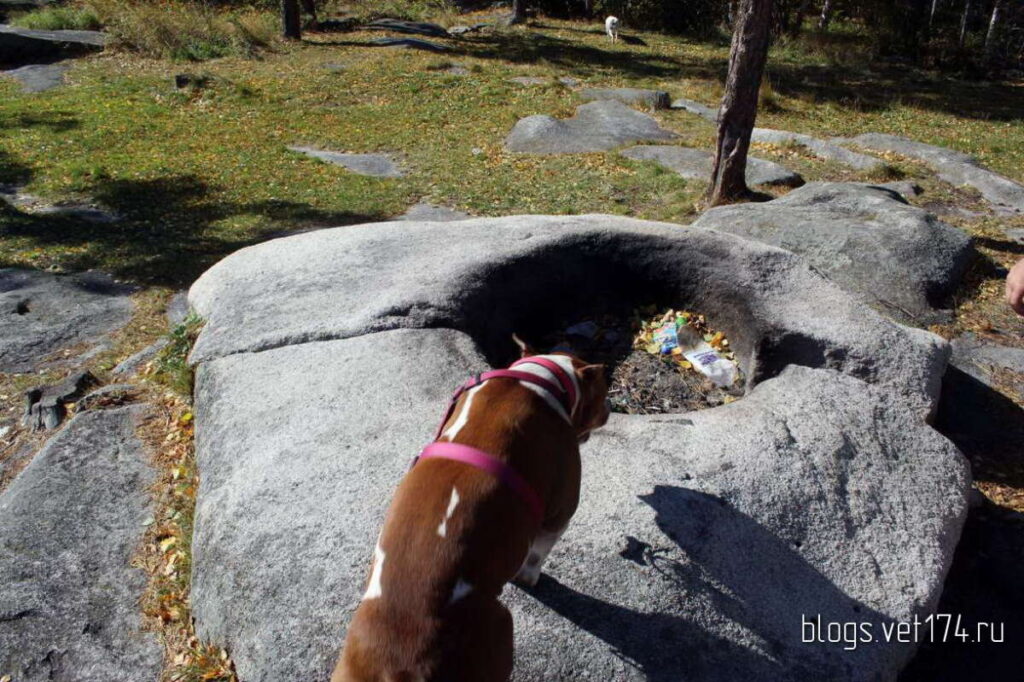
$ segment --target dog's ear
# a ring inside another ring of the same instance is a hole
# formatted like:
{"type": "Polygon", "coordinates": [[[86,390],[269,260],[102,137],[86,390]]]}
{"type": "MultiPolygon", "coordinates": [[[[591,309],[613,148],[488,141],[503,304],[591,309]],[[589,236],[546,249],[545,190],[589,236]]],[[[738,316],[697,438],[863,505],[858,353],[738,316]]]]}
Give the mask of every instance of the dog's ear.
{"type": "Polygon", "coordinates": [[[603,364],[590,364],[579,368],[577,371],[577,376],[584,382],[595,379],[599,377],[603,377],[605,372],[606,366],[603,364]]]}
{"type": "Polygon", "coordinates": [[[522,358],[532,356],[537,354],[535,350],[527,343],[520,338],[517,334],[513,333],[512,338],[515,344],[519,347],[522,358]]]}

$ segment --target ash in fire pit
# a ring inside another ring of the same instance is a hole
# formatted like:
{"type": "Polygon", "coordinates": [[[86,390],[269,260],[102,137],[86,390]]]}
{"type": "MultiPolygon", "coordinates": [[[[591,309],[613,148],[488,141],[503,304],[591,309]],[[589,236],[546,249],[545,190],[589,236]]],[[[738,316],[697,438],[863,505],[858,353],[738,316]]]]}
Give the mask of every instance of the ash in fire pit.
{"type": "Polygon", "coordinates": [[[572,322],[561,330],[538,339],[537,348],[571,352],[590,362],[605,363],[609,369],[609,399],[614,412],[638,414],[678,413],[709,408],[734,401],[743,395],[743,379],[724,334],[708,328],[703,315],[674,310],[658,313],[652,306],[637,311],[630,320],[612,315],[598,316],[572,322]]]}

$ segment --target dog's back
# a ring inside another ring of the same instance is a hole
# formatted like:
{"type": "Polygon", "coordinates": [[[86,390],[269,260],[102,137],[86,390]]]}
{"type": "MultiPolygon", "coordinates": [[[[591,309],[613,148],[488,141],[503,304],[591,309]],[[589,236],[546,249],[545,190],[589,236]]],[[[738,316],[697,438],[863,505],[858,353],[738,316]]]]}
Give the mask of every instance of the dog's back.
{"type": "Polygon", "coordinates": [[[614,16],[608,16],[605,22],[606,34],[614,41],[617,39],[619,24],[620,23],[618,18],[614,16]]]}

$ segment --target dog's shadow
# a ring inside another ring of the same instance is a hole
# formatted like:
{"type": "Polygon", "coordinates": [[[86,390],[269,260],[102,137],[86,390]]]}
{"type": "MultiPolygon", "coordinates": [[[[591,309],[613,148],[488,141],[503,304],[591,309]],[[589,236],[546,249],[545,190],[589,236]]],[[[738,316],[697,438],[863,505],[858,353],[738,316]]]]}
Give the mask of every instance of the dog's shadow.
{"type": "Polygon", "coordinates": [[[862,656],[872,657],[872,644],[862,645],[855,651],[842,651],[843,643],[803,643],[802,617],[821,615],[822,623],[873,622],[873,631],[881,637],[881,624],[892,620],[850,597],[801,557],[794,546],[717,497],[689,489],[658,485],[651,494],[639,496],[657,512],[656,522],[660,530],[686,554],[687,562],[672,558],[663,550],[664,538],[649,538],[650,543],[629,535],[620,559],[634,563],[652,581],[659,575],[684,601],[673,613],[633,610],[576,590],[545,574],[530,594],[540,602],[608,645],[617,656],[643,672],[648,680],[672,682],[685,679],[828,679],[849,677],[844,669],[862,656]],[[743,646],[703,628],[698,621],[678,614],[701,610],[707,620],[709,603],[715,620],[741,627],[756,646],[743,646]],[[836,655],[826,657],[820,647],[832,647],[836,655]]]}

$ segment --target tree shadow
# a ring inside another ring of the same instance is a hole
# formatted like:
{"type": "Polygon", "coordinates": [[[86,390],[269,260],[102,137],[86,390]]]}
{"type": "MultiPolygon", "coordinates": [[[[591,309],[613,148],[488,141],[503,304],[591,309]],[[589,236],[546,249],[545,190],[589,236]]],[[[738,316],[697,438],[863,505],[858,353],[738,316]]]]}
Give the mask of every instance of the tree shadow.
{"type": "Polygon", "coordinates": [[[1024,515],[996,506],[987,500],[970,511],[936,612],[961,616],[962,627],[973,633],[978,631],[977,623],[1003,624],[1002,643],[989,641],[964,642],[954,638],[945,642],[926,642],[899,678],[900,682],[931,682],[935,680],[1012,679],[1019,677],[1021,658],[1019,643],[1024,641],[1024,586],[1018,573],[1024,562],[1024,515]]]}
{"type": "Polygon", "coordinates": [[[934,427],[952,441],[969,460],[975,480],[999,483],[1019,488],[1024,486],[1024,410],[1008,397],[957,367],[949,365],[943,378],[941,394],[934,427]]]}
{"type": "Polygon", "coordinates": [[[878,653],[878,644],[861,644],[845,651],[846,643],[804,642],[804,618],[815,619],[819,614],[823,623],[872,623],[874,636],[882,638],[882,626],[893,620],[849,596],[805,560],[797,551],[801,542],[787,541],[717,496],[675,486],[656,486],[652,493],[639,498],[655,510],[657,527],[683,551],[684,559],[664,548],[664,538],[648,538],[649,542],[630,536],[621,557],[661,575],[686,602],[669,613],[643,612],[617,605],[600,596],[583,594],[546,577],[530,592],[537,600],[609,645],[615,653],[643,672],[649,680],[710,679],[844,679],[862,664],[870,669],[876,659],[892,656],[878,653]],[[760,650],[729,641],[703,628],[696,620],[677,615],[690,609],[715,612],[716,619],[747,631],[748,640],[757,642],[760,650]]]}
{"type": "MultiPolygon", "coordinates": [[[[217,261],[235,250],[281,234],[282,228],[297,229],[313,226],[335,226],[376,221],[386,217],[317,210],[307,204],[284,201],[263,201],[236,203],[217,201],[206,183],[191,175],[180,175],[150,180],[124,180],[100,179],[84,192],[121,219],[114,222],[95,222],[71,215],[29,213],[8,208],[0,218],[0,236],[23,240],[35,248],[59,247],[62,268],[73,270],[98,269],[145,284],[179,287],[187,285],[217,261]],[[262,216],[276,223],[257,232],[226,229],[217,223],[229,218],[244,215],[262,216]]],[[[0,267],[19,264],[0,262],[0,267]]]]}

